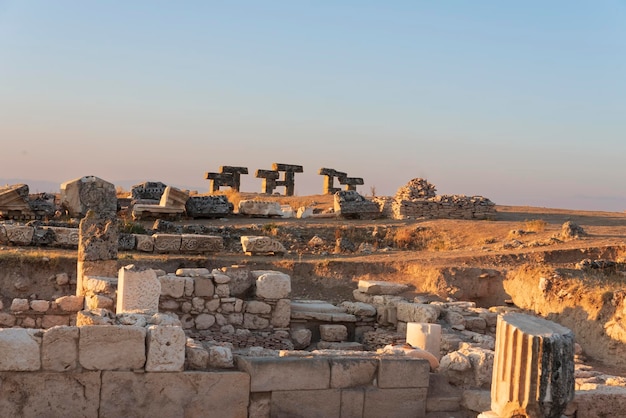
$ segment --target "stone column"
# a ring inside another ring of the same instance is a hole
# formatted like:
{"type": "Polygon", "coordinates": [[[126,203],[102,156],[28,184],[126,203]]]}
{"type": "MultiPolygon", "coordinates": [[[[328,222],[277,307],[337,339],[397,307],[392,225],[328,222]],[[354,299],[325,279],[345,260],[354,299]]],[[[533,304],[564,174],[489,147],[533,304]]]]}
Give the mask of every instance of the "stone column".
{"type": "Polygon", "coordinates": [[[438,324],[426,323],[408,322],[407,325],[406,342],[413,347],[422,349],[434,355],[439,360],[441,357],[440,351],[441,341],[441,326],[438,324]]]}
{"type": "Polygon", "coordinates": [[[495,354],[491,393],[491,407],[496,416],[507,418],[515,417],[542,418],[559,418],[574,395],[574,335],[570,330],[553,322],[544,319],[517,313],[510,313],[498,317],[495,354]]]}
{"type": "Polygon", "coordinates": [[[100,216],[92,210],[89,210],[84,218],[80,221],[79,228],[79,236],[77,266],[77,287],[76,294],[83,297],[86,293],[83,284],[85,276],[117,277],[118,237],[118,224],[116,219],[109,216],[100,216]]]}

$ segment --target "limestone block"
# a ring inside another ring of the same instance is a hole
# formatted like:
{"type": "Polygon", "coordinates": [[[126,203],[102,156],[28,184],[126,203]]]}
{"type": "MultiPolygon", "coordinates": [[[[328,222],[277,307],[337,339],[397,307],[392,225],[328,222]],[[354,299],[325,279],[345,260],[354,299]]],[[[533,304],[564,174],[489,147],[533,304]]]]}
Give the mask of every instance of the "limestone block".
{"type": "Polygon", "coordinates": [[[211,312],[214,312],[218,310],[220,306],[220,299],[218,298],[212,298],[214,299],[207,300],[205,303],[205,309],[211,312]]]}
{"type": "Polygon", "coordinates": [[[10,310],[13,312],[20,312],[27,311],[30,309],[30,305],[28,299],[18,298],[14,298],[11,303],[10,310]]]}
{"type": "Polygon", "coordinates": [[[181,252],[190,253],[205,253],[222,251],[224,247],[223,242],[223,238],[220,236],[214,236],[191,234],[183,234],[181,237],[181,252]]]}
{"type": "Polygon", "coordinates": [[[202,417],[208,415],[223,418],[235,418],[246,417],[249,400],[249,377],[245,373],[235,372],[206,372],[190,371],[178,373],[145,373],[121,372],[103,372],[101,398],[99,415],[91,415],[103,418],[136,417],[202,417]]]}
{"type": "Polygon", "coordinates": [[[335,342],[319,341],[317,344],[317,349],[322,350],[330,350],[351,351],[364,351],[364,347],[363,344],[356,342],[335,342]]]}
{"type": "Polygon", "coordinates": [[[109,325],[114,323],[114,320],[112,312],[105,309],[95,309],[90,311],[85,310],[77,312],[76,317],[76,326],[80,327],[84,326],[99,325],[109,325]]]}
{"type": "Polygon", "coordinates": [[[209,366],[216,368],[230,368],[234,367],[232,350],[228,347],[215,345],[208,347],[209,359],[209,366]]]}
{"type": "Polygon", "coordinates": [[[216,284],[227,284],[231,282],[231,277],[225,274],[219,273],[214,273],[213,275],[213,279],[216,284]]]}
{"type": "Polygon", "coordinates": [[[172,275],[167,275],[158,277],[161,287],[161,296],[169,296],[175,298],[179,298],[184,295],[185,285],[185,278],[172,275]]]}
{"type": "Polygon", "coordinates": [[[244,215],[264,217],[275,216],[282,216],[282,212],[280,204],[276,202],[245,200],[241,200],[238,205],[238,213],[244,215]]]}
{"type": "Polygon", "coordinates": [[[361,302],[355,302],[345,301],[341,303],[342,307],[346,309],[347,313],[357,316],[376,316],[377,311],[375,307],[370,304],[361,302]]]}
{"type": "Polygon", "coordinates": [[[175,234],[163,234],[159,233],[153,235],[154,251],[159,253],[180,252],[182,239],[181,235],[175,234]]]}
{"type": "Polygon", "coordinates": [[[271,411],[271,393],[252,393],[250,396],[250,404],[248,410],[248,418],[269,418],[271,411]]]}
{"type": "Polygon", "coordinates": [[[271,417],[296,417],[303,416],[304,411],[308,417],[329,418],[339,418],[341,409],[341,391],[336,389],[329,389],[325,390],[308,390],[278,391],[272,392],[271,399],[271,417]]]}
{"type": "Polygon", "coordinates": [[[41,351],[42,369],[48,371],[63,372],[75,370],[78,364],[78,350],[79,328],[66,326],[56,326],[44,331],[41,351]]]}
{"type": "Polygon", "coordinates": [[[254,301],[249,301],[246,305],[245,312],[253,314],[269,314],[273,308],[268,304],[260,301],[256,301],[252,300],[254,301]]]}
{"type": "Polygon", "coordinates": [[[291,301],[288,299],[281,299],[277,301],[277,302],[272,313],[271,320],[271,325],[276,328],[285,328],[289,327],[291,315],[291,301]]]}
{"type": "Polygon", "coordinates": [[[0,416],[5,417],[60,417],[71,418],[98,417],[98,409],[100,402],[100,372],[81,371],[60,373],[56,372],[22,373],[4,372],[0,373],[0,416]]]}
{"type": "Polygon", "coordinates": [[[142,327],[115,325],[102,325],[98,326],[80,327],[79,350],[79,361],[82,367],[89,370],[134,370],[143,368],[146,361],[145,347],[146,343],[146,329],[142,327]]]}
{"type": "Polygon", "coordinates": [[[67,248],[77,248],[79,241],[79,228],[58,227],[48,226],[44,226],[43,228],[53,232],[54,238],[53,246],[67,248]]]}
{"type": "Polygon", "coordinates": [[[97,294],[95,295],[90,295],[85,298],[86,306],[88,310],[101,309],[113,310],[115,306],[115,303],[113,299],[107,296],[97,294]]]}
{"type": "Polygon", "coordinates": [[[408,357],[381,357],[379,361],[378,380],[378,388],[428,388],[430,365],[427,360],[408,357]]]}
{"type": "Polygon", "coordinates": [[[465,408],[471,411],[478,412],[487,411],[490,409],[491,397],[489,390],[471,389],[467,389],[463,391],[462,396],[461,405],[465,408]]]}
{"type": "Polygon", "coordinates": [[[435,323],[440,313],[440,308],[436,305],[405,302],[400,302],[396,304],[397,312],[397,319],[404,322],[431,323],[435,323]]]}
{"type": "Polygon", "coordinates": [[[146,252],[150,253],[154,251],[154,240],[153,236],[146,235],[140,234],[135,234],[136,244],[136,251],[146,252]]]}
{"type": "Polygon", "coordinates": [[[80,221],[79,228],[78,261],[90,261],[113,260],[117,259],[118,251],[118,228],[116,218],[99,217],[95,212],[91,211],[80,221]]]}
{"type": "Polygon", "coordinates": [[[214,315],[203,313],[197,316],[195,321],[195,325],[196,329],[200,330],[204,330],[208,329],[215,324],[216,320],[214,315]]]}
{"type": "Polygon", "coordinates": [[[179,326],[162,326],[150,325],[147,331],[147,351],[145,369],[148,372],[182,371],[184,366],[186,337],[183,329],[179,326]]]}
{"type": "Polygon", "coordinates": [[[186,368],[190,370],[204,370],[208,368],[209,354],[202,344],[195,341],[191,339],[188,339],[186,344],[185,351],[186,362],[187,366],[186,368]]]}
{"type": "Polygon", "coordinates": [[[560,417],[566,406],[574,397],[574,335],[569,329],[545,319],[517,313],[509,313],[498,317],[496,343],[491,390],[491,407],[494,412],[502,416],[525,415],[532,417],[560,417]]]}
{"type": "Polygon", "coordinates": [[[40,349],[42,341],[41,331],[32,329],[14,328],[5,328],[0,330],[0,362],[0,371],[38,371],[41,367],[40,349]]]}
{"type": "Polygon", "coordinates": [[[320,334],[322,340],[330,342],[339,342],[346,341],[348,337],[348,331],[346,325],[328,324],[324,324],[319,326],[320,334]]]}
{"type": "Polygon", "coordinates": [[[245,266],[232,266],[230,267],[225,267],[220,270],[214,270],[214,274],[217,272],[222,273],[231,278],[229,284],[231,291],[231,295],[237,297],[248,298],[251,289],[255,283],[255,279],[250,272],[249,268],[245,266]]]}
{"type": "Polygon", "coordinates": [[[180,268],[176,270],[175,275],[181,277],[186,277],[197,278],[208,279],[212,278],[211,272],[206,268],[180,268]]]}
{"type": "Polygon", "coordinates": [[[45,300],[32,300],[30,303],[30,307],[33,311],[38,312],[46,312],[49,308],[50,306],[50,302],[45,300]]]}
{"type": "Polygon", "coordinates": [[[364,388],[348,388],[341,390],[341,406],[340,417],[347,417],[362,418],[363,414],[364,406],[364,388]]]}
{"type": "MultiPolygon", "coordinates": [[[[117,285],[118,268],[117,260],[95,261],[85,261],[77,260],[77,295],[81,295],[85,294],[86,290],[85,278],[90,277],[102,277],[109,281],[113,287],[114,292],[117,285]]],[[[97,293],[105,293],[103,292],[94,292],[97,293]]]]}
{"type": "Polygon", "coordinates": [[[369,387],[365,389],[365,395],[363,413],[363,418],[375,418],[389,416],[389,411],[393,411],[393,415],[399,417],[426,417],[426,404],[427,388],[421,388],[418,389],[410,388],[382,389],[369,387]]]}
{"type": "Polygon", "coordinates": [[[161,284],[153,269],[142,270],[137,268],[133,265],[129,265],[120,269],[119,273],[119,277],[117,301],[117,313],[131,313],[135,312],[146,313],[154,313],[158,312],[159,297],[161,293],[161,284]]]}
{"type": "Polygon", "coordinates": [[[237,356],[236,360],[238,369],[244,371],[250,375],[250,392],[267,392],[283,390],[295,390],[328,389],[330,384],[330,366],[327,359],[318,357],[301,358],[289,357],[243,357],[237,356]]]}
{"type": "Polygon", "coordinates": [[[0,326],[9,328],[14,326],[16,322],[16,317],[8,313],[0,312],[0,326]]]}
{"type": "Polygon", "coordinates": [[[243,324],[244,328],[253,330],[264,329],[268,328],[270,324],[269,320],[265,318],[261,317],[257,315],[245,313],[243,316],[243,324]]]}
{"type": "Polygon", "coordinates": [[[51,328],[57,326],[66,326],[70,324],[70,315],[44,315],[41,321],[41,328],[46,329],[51,328]]]}
{"type": "Polygon", "coordinates": [[[85,276],[83,281],[83,285],[84,289],[87,294],[101,294],[114,295],[118,284],[118,281],[116,277],[90,276],[85,276]]]}
{"type": "Polygon", "coordinates": [[[291,338],[294,344],[294,348],[298,350],[304,349],[310,345],[311,343],[312,332],[308,329],[304,328],[293,330],[291,332],[291,338]]]}
{"type": "Polygon", "coordinates": [[[215,295],[221,298],[228,298],[230,295],[230,288],[228,284],[217,284],[215,288],[215,295]]]}
{"type": "Polygon", "coordinates": [[[340,357],[333,357],[329,360],[331,369],[331,377],[330,384],[331,388],[346,388],[370,385],[375,381],[378,364],[377,358],[355,357],[350,357],[342,356],[340,357]]]}
{"type": "Polygon", "coordinates": [[[215,293],[215,287],[211,279],[205,278],[194,278],[194,292],[197,297],[212,297],[215,293]]]}
{"type": "Polygon", "coordinates": [[[116,196],[115,185],[99,178],[94,176],[86,176],[60,184],[60,205],[66,209],[71,217],[82,217],[86,215],[88,210],[92,210],[96,213],[111,216],[115,215],[117,208],[117,200],[116,196]]]}
{"type": "Polygon", "coordinates": [[[406,342],[413,347],[419,348],[428,352],[435,356],[439,360],[441,357],[441,326],[438,324],[420,323],[410,322],[407,324],[406,337],[406,342]]]}
{"type": "Polygon", "coordinates": [[[358,287],[358,291],[366,294],[373,295],[395,295],[403,292],[409,290],[409,286],[407,285],[398,283],[381,281],[359,280],[358,287]]]}
{"type": "Polygon", "coordinates": [[[269,271],[271,272],[262,272],[256,279],[256,296],[265,299],[284,299],[289,297],[291,292],[291,277],[285,273],[269,271]]]}
{"type": "Polygon", "coordinates": [[[241,236],[241,242],[243,250],[246,254],[282,254],[286,253],[285,247],[278,241],[272,238],[264,236],[241,236]]]}
{"type": "Polygon", "coordinates": [[[4,227],[9,242],[15,245],[22,245],[26,246],[31,245],[34,236],[35,228],[30,226],[17,225],[6,224],[4,227]]]}

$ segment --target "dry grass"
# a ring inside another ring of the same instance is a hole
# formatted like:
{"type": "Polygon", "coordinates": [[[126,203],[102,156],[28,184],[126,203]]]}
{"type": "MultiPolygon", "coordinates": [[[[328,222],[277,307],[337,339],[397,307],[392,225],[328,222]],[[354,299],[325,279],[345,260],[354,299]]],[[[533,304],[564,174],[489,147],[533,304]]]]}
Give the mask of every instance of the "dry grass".
{"type": "Polygon", "coordinates": [[[532,220],[526,220],[523,225],[522,229],[528,232],[542,232],[546,229],[547,223],[547,222],[541,219],[536,219],[532,220]]]}
{"type": "Polygon", "coordinates": [[[392,244],[397,248],[411,250],[442,251],[447,251],[453,249],[452,242],[448,234],[443,231],[437,231],[431,228],[430,227],[406,227],[398,228],[393,235],[392,244]]]}

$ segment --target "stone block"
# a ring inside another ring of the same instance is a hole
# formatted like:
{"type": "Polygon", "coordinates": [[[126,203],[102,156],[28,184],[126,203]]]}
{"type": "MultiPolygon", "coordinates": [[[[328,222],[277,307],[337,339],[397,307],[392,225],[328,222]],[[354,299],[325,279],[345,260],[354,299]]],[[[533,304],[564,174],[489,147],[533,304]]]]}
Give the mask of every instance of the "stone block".
{"type": "Polygon", "coordinates": [[[232,350],[228,347],[224,346],[216,346],[218,345],[208,347],[209,359],[209,366],[216,368],[230,368],[234,367],[232,350]]]}
{"type": "Polygon", "coordinates": [[[161,290],[160,294],[163,296],[169,296],[175,298],[180,298],[184,295],[185,285],[185,277],[178,277],[174,275],[166,275],[158,277],[161,285],[161,290]]]}
{"type": "Polygon", "coordinates": [[[270,324],[269,320],[260,316],[252,314],[245,313],[243,316],[243,326],[248,329],[255,330],[259,330],[268,328],[270,324]]]}
{"type": "Polygon", "coordinates": [[[358,357],[351,357],[342,356],[330,358],[331,376],[330,384],[331,388],[348,388],[362,386],[372,385],[377,374],[378,363],[378,359],[374,358],[358,357]]]}
{"type": "Polygon", "coordinates": [[[409,290],[409,286],[407,285],[398,283],[381,281],[359,280],[358,287],[358,291],[366,294],[373,295],[395,295],[403,292],[409,290]]]}
{"type": "Polygon", "coordinates": [[[195,322],[195,325],[196,329],[201,330],[206,330],[208,329],[215,324],[216,320],[215,316],[210,314],[204,313],[197,315],[195,322]]]}
{"type": "Polygon", "coordinates": [[[329,418],[340,418],[341,404],[341,391],[334,389],[328,389],[324,390],[310,390],[276,391],[271,394],[271,412],[270,417],[274,418],[285,417],[329,418]]]}
{"type": "Polygon", "coordinates": [[[250,392],[267,392],[283,390],[301,390],[328,389],[330,385],[330,366],[328,360],[324,358],[258,357],[236,357],[238,370],[244,371],[250,375],[250,392]]]}
{"type": "Polygon", "coordinates": [[[52,245],[56,247],[69,248],[77,248],[79,241],[79,229],[77,228],[58,227],[48,226],[44,226],[43,228],[53,232],[54,240],[52,245]]]}
{"type": "Polygon", "coordinates": [[[322,340],[329,342],[339,342],[346,341],[348,337],[348,331],[345,325],[328,324],[324,324],[319,326],[320,334],[322,340]]]}
{"type": "Polygon", "coordinates": [[[298,329],[291,331],[291,337],[294,344],[294,348],[298,350],[304,349],[308,347],[311,343],[312,333],[309,329],[303,328],[298,329]]]}
{"type": "Polygon", "coordinates": [[[153,235],[154,249],[155,252],[163,253],[180,252],[182,239],[181,235],[175,234],[163,234],[159,233],[153,235]]]}
{"type": "Polygon", "coordinates": [[[117,302],[117,313],[145,313],[150,314],[158,312],[158,305],[161,292],[161,284],[153,269],[142,270],[131,264],[120,269],[119,276],[117,302]]]}
{"type": "Polygon", "coordinates": [[[252,393],[250,396],[250,404],[248,410],[248,418],[270,418],[271,408],[271,393],[252,393]]]}
{"type": "Polygon", "coordinates": [[[30,305],[31,309],[36,312],[45,312],[49,309],[50,305],[50,302],[45,300],[31,300],[30,305]]]}
{"type": "Polygon", "coordinates": [[[23,373],[4,372],[0,373],[0,417],[56,417],[73,418],[98,417],[98,408],[100,404],[100,372],[83,371],[79,373],[73,372],[59,373],[55,372],[23,373]]]}
{"type": "Polygon", "coordinates": [[[181,277],[186,277],[197,278],[208,279],[212,278],[211,272],[206,268],[180,268],[176,270],[175,275],[181,277]]]}
{"type": "Polygon", "coordinates": [[[78,347],[79,331],[78,327],[61,326],[51,328],[44,332],[41,350],[42,369],[48,371],[63,372],[75,370],[78,364],[78,347]]]}
{"type": "Polygon", "coordinates": [[[319,341],[317,344],[317,348],[321,350],[331,350],[352,351],[363,351],[364,349],[363,344],[356,342],[335,342],[319,341]]]}
{"type": "Polygon", "coordinates": [[[279,272],[266,271],[256,277],[256,296],[265,299],[284,299],[289,297],[291,293],[291,279],[289,275],[279,272]]]}
{"type": "Polygon", "coordinates": [[[102,388],[99,415],[91,415],[103,418],[136,417],[194,417],[213,416],[223,418],[235,418],[246,417],[249,401],[249,376],[239,372],[207,372],[192,371],[177,373],[156,373],[102,372],[102,388]]]}
{"type": "Polygon", "coordinates": [[[252,300],[254,301],[248,301],[246,305],[245,311],[246,313],[257,314],[269,314],[273,308],[268,304],[260,301],[256,301],[252,300]]]}
{"type": "Polygon", "coordinates": [[[12,312],[24,312],[29,310],[30,309],[30,305],[28,299],[20,298],[14,298],[11,303],[10,310],[12,312]]]}
{"type": "Polygon", "coordinates": [[[375,418],[391,416],[391,410],[394,418],[426,418],[426,404],[427,388],[401,388],[391,389],[367,388],[365,390],[363,414],[363,418],[375,418]]]}
{"type": "Polygon", "coordinates": [[[435,323],[440,313],[440,308],[436,305],[405,302],[400,302],[396,304],[397,314],[397,319],[404,322],[431,323],[435,323]]]}
{"type": "Polygon", "coordinates": [[[118,253],[118,233],[117,220],[113,217],[101,217],[92,211],[87,214],[80,222],[79,227],[78,261],[93,261],[116,260],[118,253]]]}
{"type": "Polygon", "coordinates": [[[209,253],[222,251],[224,247],[223,242],[223,238],[220,236],[215,236],[192,234],[183,234],[181,237],[181,252],[190,253],[209,253]]]}
{"type": "Polygon", "coordinates": [[[215,287],[212,280],[208,278],[201,278],[197,277],[199,278],[194,278],[194,292],[197,297],[212,297],[215,293],[215,287]]]}
{"type": "Polygon", "coordinates": [[[116,215],[117,205],[115,186],[116,185],[94,176],[85,176],[80,178],[68,181],[60,185],[60,200],[61,206],[67,210],[70,216],[79,218],[85,216],[88,210],[92,210],[98,214],[112,216],[116,215]]]}
{"type": "Polygon", "coordinates": [[[0,371],[36,371],[41,369],[41,354],[42,332],[39,330],[19,328],[6,328],[0,330],[0,367],[0,371]]]}
{"type": "Polygon", "coordinates": [[[377,312],[375,307],[370,304],[361,302],[356,302],[344,301],[340,306],[346,309],[347,313],[357,316],[366,317],[375,317],[377,312]]]}
{"type": "Polygon", "coordinates": [[[430,365],[428,360],[405,357],[381,357],[379,361],[378,378],[378,387],[383,389],[390,388],[428,388],[430,365]]]}
{"type": "Polygon", "coordinates": [[[248,200],[243,200],[238,203],[238,213],[244,215],[264,217],[277,216],[282,216],[282,212],[280,204],[277,202],[268,202],[248,200]]]}
{"type": "Polygon", "coordinates": [[[113,311],[115,307],[115,303],[113,299],[107,296],[97,294],[95,295],[90,295],[85,298],[87,310],[102,309],[107,309],[113,311]]]}
{"type": "Polygon", "coordinates": [[[272,238],[264,236],[242,236],[241,239],[242,248],[245,253],[256,254],[282,254],[286,253],[285,247],[278,241],[272,238]]]}
{"type": "Polygon", "coordinates": [[[255,278],[251,273],[248,267],[244,266],[240,266],[235,266],[225,267],[220,270],[214,270],[214,273],[222,273],[231,278],[229,284],[231,291],[231,295],[246,299],[250,296],[252,292],[251,290],[255,282],[255,278]]]}
{"type": "Polygon", "coordinates": [[[146,361],[146,329],[142,327],[117,325],[100,325],[80,327],[79,350],[79,361],[82,367],[89,370],[134,370],[143,368],[146,361]]]}
{"type": "Polygon", "coordinates": [[[162,326],[150,325],[147,331],[147,349],[145,369],[148,372],[182,371],[184,366],[186,337],[182,328],[178,326],[162,326]]]}
{"type": "Polygon", "coordinates": [[[208,368],[209,354],[202,344],[191,339],[188,339],[186,345],[185,350],[186,364],[187,364],[186,368],[190,370],[203,370],[208,368]]]}
{"type": "Polygon", "coordinates": [[[429,352],[439,360],[441,357],[441,324],[418,323],[410,322],[407,324],[406,335],[406,342],[413,347],[422,349],[429,352]]]}
{"type": "Polygon", "coordinates": [[[154,252],[154,240],[153,236],[146,235],[140,234],[135,234],[136,242],[136,247],[137,251],[146,252],[150,253],[154,252]]]}
{"type": "Polygon", "coordinates": [[[272,313],[271,320],[271,326],[278,328],[285,328],[289,327],[291,315],[291,303],[289,299],[281,299],[277,301],[277,302],[272,313]]]}
{"type": "Polygon", "coordinates": [[[348,389],[342,389],[341,394],[341,407],[340,418],[362,418],[364,411],[364,398],[365,392],[363,388],[350,388],[348,389]]]}
{"type": "Polygon", "coordinates": [[[6,224],[4,227],[6,232],[7,238],[9,242],[15,245],[21,245],[26,246],[31,245],[34,236],[35,228],[30,226],[15,225],[6,224]]]}
{"type": "Polygon", "coordinates": [[[48,329],[57,326],[66,326],[70,324],[70,315],[44,315],[41,321],[41,328],[48,329]]]}

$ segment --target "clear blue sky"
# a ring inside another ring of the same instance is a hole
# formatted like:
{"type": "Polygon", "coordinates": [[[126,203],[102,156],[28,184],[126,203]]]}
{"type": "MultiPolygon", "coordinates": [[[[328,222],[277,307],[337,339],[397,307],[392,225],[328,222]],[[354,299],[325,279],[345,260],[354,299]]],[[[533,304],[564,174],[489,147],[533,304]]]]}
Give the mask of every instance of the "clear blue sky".
{"type": "Polygon", "coordinates": [[[297,195],[322,193],[321,167],[331,167],[365,179],[362,194],[391,195],[411,178],[424,177],[437,186],[439,194],[483,195],[501,204],[623,211],[626,205],[626,1],[253,1],[0,1],[0,178],[39,179],[59,183],[86,175],[96,175],[114,183],[154,180],[203,192],[209,189],[203,174],[225,165],[247,166],[251,173],[243,178],[243,191],[261,191],[261,180],[254,178],[254,171],[277,162],[304,165],[304,173],[295,175],[297,195]]]}

